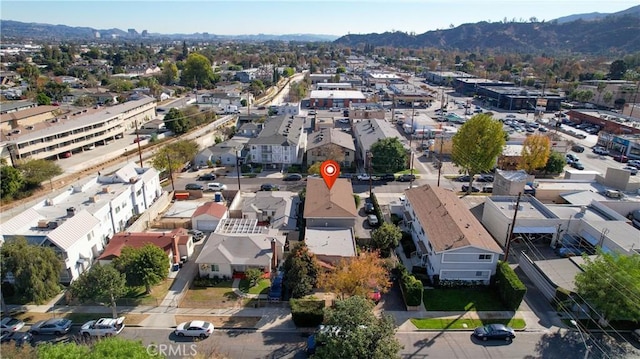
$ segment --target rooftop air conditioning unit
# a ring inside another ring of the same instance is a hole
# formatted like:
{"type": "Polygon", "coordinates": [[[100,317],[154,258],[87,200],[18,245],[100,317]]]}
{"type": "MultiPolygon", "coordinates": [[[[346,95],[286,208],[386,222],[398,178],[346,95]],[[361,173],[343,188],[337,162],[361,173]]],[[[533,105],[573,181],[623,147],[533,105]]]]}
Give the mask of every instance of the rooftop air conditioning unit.
{"type": "Polygon", "coordinates": [[[39,220],[38,223],[37,227],[40,228],[48,228],[48,225],[49,221],[45,219],[41,220],[39,220]]]}
{"type": "Polygon", "coordinates": [[[110,191],[110,190],[109,186],[106,186],[102,188],[102,192],[105,193],[109,193],[110,191]]]}

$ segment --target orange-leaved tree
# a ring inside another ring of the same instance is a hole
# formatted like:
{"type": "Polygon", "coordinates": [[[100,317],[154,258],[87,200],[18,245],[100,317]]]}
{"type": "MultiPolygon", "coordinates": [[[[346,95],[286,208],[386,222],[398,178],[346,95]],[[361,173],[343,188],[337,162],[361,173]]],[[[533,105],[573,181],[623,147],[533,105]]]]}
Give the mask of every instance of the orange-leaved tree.
{"type": "Polygon", "coordinates": [[[519,167],[520,169],[524,169],[527,173],[533,173],[536,169],[543,168],[546,164],[549,158],[551,151],[551,143],[549,137],[542,135],[531,135],[526,138],[524,142],[521,154],[521,159],[519,167]]]}
{"type": "Polygon", "coordinates": [[[319,283],[326,291],[335,293],[342,299],[356,295],[368,297],[373,290],[376,289],[383,293],[387,291],[391,284],[389,280],[389,273],[384,261],[380,256],[378,251],[372,252],[364,252],[357,256],[352,258],[344,258],[339,261],[334,269],[322,274],[319,283]]]}

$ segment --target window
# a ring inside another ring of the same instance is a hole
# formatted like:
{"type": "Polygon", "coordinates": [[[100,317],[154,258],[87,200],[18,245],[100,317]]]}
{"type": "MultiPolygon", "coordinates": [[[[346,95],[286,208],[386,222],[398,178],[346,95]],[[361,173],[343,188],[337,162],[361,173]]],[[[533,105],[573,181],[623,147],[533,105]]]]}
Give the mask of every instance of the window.
{"type": "Polygon", "coordinates": [[[116,215],[118,212],[119,214],[120,208],[120,207],[116,207],[115,210],[116,215]]]}
{"type": "Polygon", "coordinates": [[[492,259],[492,255],[490,254],[480,254],[479,256],[479,260],[490,260],[492,259]]]}
{"type": "Polygon", "coordinates": [[[211,264],[211,271],[214,272],[219,272],[219,266],[216,264],[211,264]]]}
{"type": "Polygon", "coordinates": [[[138,189],[140,190],[136,191],[136,196],[140,196],[142,191],[142,189],[138,189]]]}
{"type": "Polygon", "coordinates": [[[477,277],[481,277],[483,276],[483,272],[481,271],[476,271],[476,272],[475,276],[477,277]]]}

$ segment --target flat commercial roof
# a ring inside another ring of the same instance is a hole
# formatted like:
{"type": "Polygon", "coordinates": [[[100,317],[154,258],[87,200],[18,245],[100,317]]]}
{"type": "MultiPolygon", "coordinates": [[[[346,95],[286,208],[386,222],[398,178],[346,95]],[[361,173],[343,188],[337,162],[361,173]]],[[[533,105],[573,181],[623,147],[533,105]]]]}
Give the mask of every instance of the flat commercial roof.
{"type": "Polygon", "coordinates": [[[309,98],[320,99],[362,99],[366,99],[366,97],[361,91],[355,90],[312,90],[309,98]]]}

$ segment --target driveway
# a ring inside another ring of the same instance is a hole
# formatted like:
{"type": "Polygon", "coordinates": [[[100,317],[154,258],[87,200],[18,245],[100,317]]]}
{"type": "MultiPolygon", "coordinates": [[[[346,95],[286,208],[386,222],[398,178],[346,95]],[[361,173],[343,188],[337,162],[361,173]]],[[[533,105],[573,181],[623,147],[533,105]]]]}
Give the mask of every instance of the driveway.
{"type": "Polygon", "coordinates": [[[371,238],[370,231],[373,229],[369,225],[366,219],[367,215],[364,209],[364,205],[368,200],[368,193],[366,197],[361,196],[360,206],[357,209],[358,215],[355,222],[354,231],[357,238],[362,239],[367,239],[371,238]]]}

